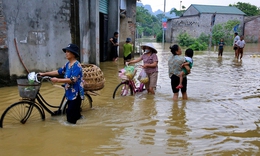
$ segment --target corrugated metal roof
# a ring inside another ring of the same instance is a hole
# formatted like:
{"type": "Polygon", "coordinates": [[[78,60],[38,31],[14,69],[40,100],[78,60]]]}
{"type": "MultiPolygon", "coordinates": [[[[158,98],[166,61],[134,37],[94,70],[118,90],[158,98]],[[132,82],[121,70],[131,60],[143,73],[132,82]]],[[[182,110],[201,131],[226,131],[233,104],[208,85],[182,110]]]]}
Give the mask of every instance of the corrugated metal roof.
{"type": "Polygon", "coordinates": [[[237,8],[232,6],[219,6],[209,5],[205,5],[191,4],[191,6],[192,6],[196,9],[201,13],[213,13],[217,12],[215,13],[231,14],[245,15],[246,14],[237,8]]]}

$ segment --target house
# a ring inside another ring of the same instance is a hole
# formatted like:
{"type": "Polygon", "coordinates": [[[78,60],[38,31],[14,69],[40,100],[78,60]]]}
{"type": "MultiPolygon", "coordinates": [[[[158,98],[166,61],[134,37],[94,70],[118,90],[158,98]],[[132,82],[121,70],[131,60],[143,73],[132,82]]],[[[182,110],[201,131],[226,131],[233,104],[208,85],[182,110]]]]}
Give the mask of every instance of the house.
{"type": "Polygon", "coordinates": [[[204,5],[192,4],[183,14],[180,18],[169,19],[167,22],[166,38],[166,42],[176,42],[177,38],[177,36],[181,33],[185,32],[189,34],[191,36],[196,38],[200,36],[202,33],[207,34],[205,35],[210,34],[212,27],[211,28],[213,19],[214,21],[213,25],[214,24],[226,23],[227,21],[232,20],[240,20],[239,29],[243,31],[243,26],[245,13],[242,12],[242,11],[235,7],[228,6],[224,6],[204,5]],[[215,13],[215,17],[213,16],[215,13]]]}
{"type": "Polygon", "coordinates": [[[250,17],[246,17],[245,19],[244,26],[244,32],[245,40],[247,43],[250,42],[258,42],[259,44],[260,40],[260,16],[254,16],[250,17]]]}
{"type": "Polygon", "coordinates": [[[109,60],[110,53],[109,46],[109,39],[115,31],[119,32],[120,36],[119,38],[120,42],[125,42],[125,37],[131,37],[134,43],[136,7],[136,0],[57,0],[53,1],[47,0],[36,1],[28,0],[8,1],[0,0],[0,77],[6,77],[14,75],[20,76],[29,73],[26,71],[46,71],[55,70],[65,64],[66,60],[64,53],[61,49],[65,47],[70,43],[76,43],[80,48],[80,56],[79,61],[82,63],[89,63],[99,65],[101,61],[105,61],[109,60]]]}

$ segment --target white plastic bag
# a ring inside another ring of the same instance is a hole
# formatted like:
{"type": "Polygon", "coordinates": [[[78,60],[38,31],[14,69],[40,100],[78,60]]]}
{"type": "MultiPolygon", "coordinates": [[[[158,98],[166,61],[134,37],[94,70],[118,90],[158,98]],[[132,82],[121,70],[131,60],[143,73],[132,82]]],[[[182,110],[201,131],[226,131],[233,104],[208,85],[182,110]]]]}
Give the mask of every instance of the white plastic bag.
{"type": "Polygon", "coordinates": [[[143,68],[138,77],[138,80],[142,83],[147,83],[149,80],[148,76],[144,69],[143,68]]]}

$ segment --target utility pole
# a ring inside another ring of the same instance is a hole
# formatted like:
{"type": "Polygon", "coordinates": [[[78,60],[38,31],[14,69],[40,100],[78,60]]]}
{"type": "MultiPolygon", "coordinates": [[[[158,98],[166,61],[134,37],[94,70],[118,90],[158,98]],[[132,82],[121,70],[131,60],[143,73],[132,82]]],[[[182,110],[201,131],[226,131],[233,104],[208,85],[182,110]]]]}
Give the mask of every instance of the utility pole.
{"type": "Polygon", "coordinates": [[[211,21],[210,34],[209,42],[208,51],[210,52],[211,51],[212,41],[212,30],[214,26],[216,15],[216,11],[213,15],[212,13],[211,21]]]}
{"type": "MultiPolygon", "coordinates": [[[[164,41],[165,36],[164,38],[165,35],[164,30],[165,32],[164,27],[162,27],[163,33],[162,39],[163,45],[165,44],[164,41]]],[[[163,18],[165,18],[165,12],[166,0],[164,0],[164,14],[163,18]]]]}

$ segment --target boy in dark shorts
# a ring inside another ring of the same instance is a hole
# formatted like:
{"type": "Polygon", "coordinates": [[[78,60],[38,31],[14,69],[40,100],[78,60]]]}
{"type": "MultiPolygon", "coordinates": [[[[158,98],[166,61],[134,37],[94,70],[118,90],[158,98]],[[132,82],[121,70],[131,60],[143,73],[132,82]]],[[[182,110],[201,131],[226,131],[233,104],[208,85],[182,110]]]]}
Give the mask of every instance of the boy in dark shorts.
{"type": "Polygon", "coordinates": [[[218,56],[222,57],[223,52],[225,44],[224,39],[220,39],[219,44],[218,42],[219,47],[218,52],[219,50],[218,55],[218,56]]]}
{"type": "Polygon", "coordinates": [[[123,51],[124,49],[123,53],[124,51],[124,65],[131,60],[131,53],[133,50],[133,45],[129,42],[131,42],[131,38],[127,38],[126,41],[126,42],[123,46],[123,51]]]}

